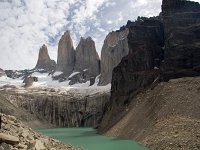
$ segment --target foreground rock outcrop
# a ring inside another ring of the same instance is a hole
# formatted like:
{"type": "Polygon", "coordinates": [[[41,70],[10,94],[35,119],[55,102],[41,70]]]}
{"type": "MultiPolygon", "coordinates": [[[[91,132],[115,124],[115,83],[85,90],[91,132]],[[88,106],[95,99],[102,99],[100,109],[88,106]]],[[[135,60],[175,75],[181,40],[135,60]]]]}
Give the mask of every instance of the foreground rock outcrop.
{"type": "Polygon", "coordinates": [[[47,46],[45,45],[43,45],[40,49],[37,63],[35,69],[43,69],[47,71],[51,71],[56,69],[56,63],[55,61],[50,59],[48,52],[47,46]]]}
{"type": "Polygon", "coordinates": [[[1,114],[3,123],[2,122],[2,127],[0,135],[0,149],[3,150],[19,150],[17,149],[24,150],[30,149],[39,150],[53,150],[57,149],[62,150],[81,150],[81,148],[76,148],[70,145],[65,145],[58,141],[50,137],[44,136],[34,131],[30,128],[24,125],[17,119],[13,116],[5,115],[6,114],[1,114]]]}
{"type": "Polygon", "coordinates": [[[100,60],[97,52],[95,47],[95,43],[92,39],[91,37],[86,38],[86,39],[82,37],[79,44],[78,45],[76,49],[76,61],[74,71],[76,72],[80,72],[84,70],[88,70],[88,73],[90,77],[95,77],[100,74],[100,60]]]}
{"type": "Polygon", "coordinates": [[[106,85],[110,83],[111,83],[112,76],[112,72],[114,68],[115,67],[119,64],[122,58],[128,54],[129,50],[127,37],[129,32],[128,28],[123,29],[125,30],[119,31],[114,31],[108,34],[104,42],[104,44],[102,48],[101,57],[101,74],[100,78],[99,85],[106,85]]]}
{"type": "Polygon", "coordinates": [[[73,46],[73,42],[71,38],[69,30],[68,32],[67,30],[61,38],[58,45],[58,49],[57,64],[57,69],[58,71],[62,71],[69,75],[70,74],[72,73],[75,65],[75,51],[73,46]]]}

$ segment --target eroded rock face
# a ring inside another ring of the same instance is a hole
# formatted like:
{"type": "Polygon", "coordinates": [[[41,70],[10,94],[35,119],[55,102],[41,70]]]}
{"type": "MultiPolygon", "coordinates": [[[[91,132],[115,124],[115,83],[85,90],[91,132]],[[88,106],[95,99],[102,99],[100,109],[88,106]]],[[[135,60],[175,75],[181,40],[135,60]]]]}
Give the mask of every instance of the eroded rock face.
{"type": "Polygon", "coordinates": [[[163,64],[163,79],[168,80],[174,78],[189,76],[196,76],[200,75],[200,42],[199,44],[200,36],[200,7],[199,3],[190,1],[180,0],[173,1],[167,0],[163,0],[162,10],[162,14],[164,23],[165,31],[165,60],[163,64]]]}
{"type": "Polygon", "coordinates": [[[35,89],[34,92],[39,91],[35,93],[30,92],[26,93],[19,93],[11,92],[3,94],[10,102],[14,104],[20,109],[24,109],[29,112],[35,115],[39,118],[41,118],[58,127],[97,127],[102,119],[104,108],[109,99],[109,91],[107,92],[91,94],[88,91],[88,96],[85,92],[83,93],[70,92],[66,93],[59,91],[55,89],[35,89]]]}
{"type": "Polygon", "coordinates": [[[88,70],[89,76],[94,77],[95,77],[100,74],[100,60],[97,52],[95,46],[95,42],[91,39],[93,38],[89,37],[85,39],[82,37],[79,44],[78,45],[76,49],[76,60],[75,67],[74,71],[76,72],[76,71],[80,72],[84,70],[88,70]]]}
{"type": "Polygon", "coordinates": [[[68,74],[72,73],[75,65],[75,53],[72,40],[70,34],[69,30],[68,32],[67,30],[61,38],[59,42],[58,49],[57,66],[57,70],[59,71],[63,71],[67,74],[68,74]]]}
{"type": "Polygon", "coordinates": [[[154,67],[157,65],[156,60],[162,60],[163,54],[162,46],[164,45],[163,28],[162,23],[158,20],[146,20],[138,25],[129,28],[130,32],[128,36],[129,50],[129,54],[123,58],[120,64],[114,69],[113,73],[112,88],[112,92],[114,96],[120,95],[116,100],[118,104],[122,106],[128,103],[127,98],[130,92],[135,92],[153,82],[155,78],[159,75],[159,71],[154,67]]]}
{"type": "Polygon", "coordinates": [[[48,52],[47,46],[45,45],[43,45],[40,49],[37,63],[35,68],[38,69],[43,69],[48,71],[55,70],[56,66],[56,62],[55,61],[50,59],[48,52]]]}
{"type": "Polygon", "coordinates": [[[112,81],[111,94],[110,103],[108,104],[107,113],[105,114],[101,129],[107,129],[117,122],[120,117],[123,113],[118,114],[123,111],[129,104],[132,99],[138,92],[146,87],[152,83],[153,83],[156,78],[159,77],[159,70],[155,68],[157,61],[162,62],[163,52],[162,48],[164,44],[163,28],[162,21],[155,19],[148,19],[135,24],[129,28],[128,42],[129,46],[129,54],[123,58],[119,65],[113,70],[112,81]],[[108,119],[110,123],[106,123],[108,119]]]}
{"type": "Polygon", "coordinates": [[[126,27],[124,30],[120,31],[113,32],[109,33],[104,42],[104,43],[101,54],[101,73],[99,85],[105,85],[109,83],[111,83],[112,73],[113,69],[119,64],[122,58],[128,54],[129,50],[127,36],[129,32],[129,31],[126,27]]]}

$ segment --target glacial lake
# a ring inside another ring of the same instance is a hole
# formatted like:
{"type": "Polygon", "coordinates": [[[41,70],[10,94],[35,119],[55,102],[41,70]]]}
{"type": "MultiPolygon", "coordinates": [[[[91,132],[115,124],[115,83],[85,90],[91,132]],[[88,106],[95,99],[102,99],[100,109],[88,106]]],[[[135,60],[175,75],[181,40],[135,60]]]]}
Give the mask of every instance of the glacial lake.
{"type": "Polygon", "coordinates": [[[96,134],[96,130],[95,130],[91,128],[54,128],[52,129],[37,129],[37,131],[45,135],[50,136],[61,141],[66,144],[70,144],[77,147],[81,147],[85,149],[83,150],[148,150],[147,148],[143,147],[137,143],[133,141],[129,140],[121,139],[110,137],[103,136],[96,134]]]}

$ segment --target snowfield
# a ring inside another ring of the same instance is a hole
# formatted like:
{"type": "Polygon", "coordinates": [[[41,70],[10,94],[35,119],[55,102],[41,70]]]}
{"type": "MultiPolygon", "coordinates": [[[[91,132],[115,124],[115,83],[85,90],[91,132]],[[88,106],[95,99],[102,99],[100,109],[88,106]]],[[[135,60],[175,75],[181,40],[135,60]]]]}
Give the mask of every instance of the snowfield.
{"type": "MultiPolygon", "coordinates": [[[[83,84],[78,83],[73,85],[69,85],[69,81],[61,82],[56,81],[58,80],[53,80],[52,77],[52,75],[48,75],[48,73],[42,73],[36,72],[31,75],[31,76],[36,77],[38,77],[38,82],[34,82],[32,87],[28,88],[31,89],[40,89],[51,88],[56,89],[63,92],[71,91],[71,92],[85,95],[86,94],[92,94],[101,92],[106,92],[110,91],[111,87],[111,84],[109,84],[105,86],[98,86],[99,78],[99,76],[97,76],[95,80],[95,84],[91,86],[89,86],[90,84],[90,82],[82,83],[83,84]]],[[[13,79],[7,77],[7,76],[4,76],[0,77],[0,87],[10,86],[14,86],[18,89],[25,90],[24,86],[23,79],[19,78],[17,79],[13,79]]],[[[61,74],[61,72],[56,72],[56,76],[57,75],[61,74]]],[[[54,73],[53,77],[55,75],[54,73]]]]}

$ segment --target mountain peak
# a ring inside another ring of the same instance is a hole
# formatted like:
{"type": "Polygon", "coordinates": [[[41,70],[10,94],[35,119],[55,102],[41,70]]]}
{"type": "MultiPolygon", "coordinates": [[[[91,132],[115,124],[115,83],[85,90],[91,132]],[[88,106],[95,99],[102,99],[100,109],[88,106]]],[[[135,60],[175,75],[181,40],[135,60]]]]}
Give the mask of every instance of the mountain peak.
{"type": "Polygon", "coordinates": [[[45,69],[49,70],[50,68],[50,70],[54,69],[56,65],[55,61],[50,59],[47,47],[45,44],[43,44],[39,51],[39,54],[37,63],[35,68],[40,69],[45,69]]]}

